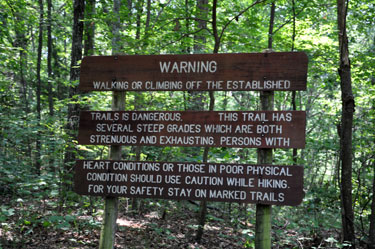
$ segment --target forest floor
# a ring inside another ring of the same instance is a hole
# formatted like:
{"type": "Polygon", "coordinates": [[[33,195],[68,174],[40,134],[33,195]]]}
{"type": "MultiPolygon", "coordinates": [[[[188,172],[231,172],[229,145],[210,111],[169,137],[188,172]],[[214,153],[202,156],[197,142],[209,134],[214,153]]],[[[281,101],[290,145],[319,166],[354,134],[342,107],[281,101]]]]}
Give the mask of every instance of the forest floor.
{"type": "MultiPolygon", "coordinates": [[[[189,249],[234,248],[254,248],[254,222],[244,218],[249,211],[249,205],[210,206],[202,239],[200,243],[196,242],[195,237],[197,226],[197,214],[199,207],[196,203],[184,201],[179,202],[143,200],[142,212],[129,210],[124,199],[119,206],[118,229],[115,248],[185,248],[189,249]]],[[[2,211],[0,233],[0,249],[16,248],[39,249],[98,248],[100,235],[101,213],[100,209],[82,212],[82,210],[88,210],[85,203],[79,203],[80,207],[70,208],[63,214],[56,212],[56,206],[52,208],[57,202],[56,200],[35,201],[15,200],[9,197],[4,198],[1,207],[2,211]]],[[[284,220],[279,226],[273,225],[273,248],[338,248],[337,243],[339,239],[337,230],[330,230],[322,231],[326,236],[317,235],[308,237],[296,229],[290,229],[288,220],[284,220]]],[[[251,209],[252,216],[256,215],[251,209]]],[[[97,198],[96,202],[101,202],[97,198]]]]}

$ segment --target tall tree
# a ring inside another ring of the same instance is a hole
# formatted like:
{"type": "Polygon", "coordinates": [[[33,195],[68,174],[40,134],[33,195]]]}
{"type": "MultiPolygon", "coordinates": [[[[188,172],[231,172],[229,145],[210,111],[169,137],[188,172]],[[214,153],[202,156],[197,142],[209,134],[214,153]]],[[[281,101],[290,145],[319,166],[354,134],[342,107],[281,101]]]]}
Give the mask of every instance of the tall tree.
{"type": "MultiPolygon", "coordinates": [[[[212,26],[212,36],[214,43],[213,53],[218,53],[219,51],[223,36],[228,27],[233,21],[238,19],[242,15],[251,8],[262,1],[258,0],[254,1],[251,5],[241,11],[235,16],[225,22],[222,26],[221,30],[219,30],[218,25],[219,21],[218,20],[218,0],[213,0],[211,14],[211,20],[210,22],[212,26]]],[[[206,220],[207,208],[207,201],[202,201],[200,205],[200,210],[198,218],[198,227],[196,237],[196,241],[200,242],[203,235],[203,231],[206,220]]],[[[214,111],[215,100],[214,91],[209,91],[209,111],[214,111]]],[[[203,162],[208,162],[208,157],[209,147],[205,147],[203,154],[203,162]]],[[[207,4],[203,1],[200,6],[201,10],[199,11],[207,11],[207,4]]],[[[201,28],[206,30],[208,20],[205,20],[206,26],[201,28]]],[[[205,19],[198,18],[199,23],[205,19]]],[[[202,15],[203,18],[208,15],[202,15]]],[[[206,40],[204,37],[204,41],[206,40]]]]}
{"type": "Polygon", "coordinates": [[[85,19],[86,21],[84,27],[84,35],[85,33],[84,40],[84,56],[94,55],[94,47],[95,27],[95,23],[93,19],[95,13],[96,1],[97,0],[87,0],[86,2],[85,19]]]}
{"type": "MultiPolygon", "coordinates": [[[[208,0],[197,0],[197,7],[198,30],[203,30],[207,29],[207,20],[204,19],[208,16],[208,0]]],[[[206,221],[207,207],[207,201],[200,201],[200,208],[198,217],[198,226],[196,235],[195,239],[199,244],[202,238],[206,221]]],[[[203,92],[195,91],[189,93],[189,105],[191,110],[203,110],[204,104],[204,100],[205,96],[203,92]]],[[[206,37],[200,32],[194,36],[194,53],[201,53],[205,51],[206,37]]],[[[207,162],[209,149],[209,148],[205,146],[203,154],[203,162],[207,162]]],[[[214,100],[212,91],[210,94],[210,109],[213,110],[214,100]]],[[[216,7],[217,3],[218,2],[214,1],[213,6],[213,10],[212,14],[216,15],[216,7]]]]}
{"type": "MultiPolygon", "coordinates": [[[[370,222],[369,220],[370,225],[369,228],[369,239],[368,248],[371,249],[375,249],[375,161],[373,157],[372,168],[373,173],[372,180],[372,192],[371,209],[370,222]]],[[[375,114],[375,98],[373,98],[372,101],[372,110],[375,114]]],[[[374,87],[375,85],[375,77],[371,77],[371,83],[374,87]]],[[[374,51],[375,49],[375,37],[374,35],[373,41],[374,47],[374,51]]],[[[374,137],[373,142],[375,145],[375,139],[374,137]]]]}
{"type": "Polygon", "coordinates": [[[351,247],[355,247],[354,220],[354,213],[352,205],[352,143],[352,130],[353,116],[355,105],[352,89],[351,74],[351,66],[350,64],[346,21],[349,1],[347,0],[337,0],[337,17],[339,36],[338,35],[339,42],[340,64],[338,72],[340,77],[342,109],[341,120],[341,127],[339,130],[341,150],[340,148],[341,174],[341,184],[342,224],[343,240],[351,243],[351,247]]]}
{"type": "Polygon", "coordinates": [[[29,100],[28,96],[29,86],[25,77],[25,72],[27,65],[27,43],[28,39],[26,37],[26,27],[24,27],[22,18],[23,18],[24,13],[21,8],[12,6],[8,9],[10,9],[13,16],[15,17],[16,21],[15,33],[16,35],[14,42],[14,47],[19,48],[19,75],[21,86],[21,92],[22,96],[21,97],[24,107],[25,113],[29,113],[29,100]]]}
{"type": "MultiPolygon", "coordinates": [[[[82,47],[84,25],[83,20],[84,20],[85,0],[74,0],[73,6],[74,16],[73,20],[72,39],[71,57],[70,74],[70,80],[72,84],[69,88],[69,98],[73,99],[78,93],[78,89],[74,83],[79,80],[79,62],[82,58],[82,47]]],[[[64,164],[65,169],[63,173],[64,177],[63,188],[63,193],[71,188],[70,183],[72,181],[70,173],[74,164],[76,156],[75,155],[75,148],[73,144],[70,140],[76,137],[78,125],[78,120],[80,108],[78,103],[68,104],[68,118],[66,127],[66,131],[69,137],[65,153],[64,164]]],[[[65,194],[62,195],[63,199],[65,194]]]]}
{"type": "Polygon", "coordinates": [[[47,46],[48,50],[47,57],[47,66],[48,82],[47,87],[48,85],[48,96],[49,110],[49,114],[51,117],[54,116],[54,106],[53,99],[52,78],[52,29],[52,0],[47,0],[47,46]]]}
{"type": "MultiPolygon", "coordinates": [[[[196,9],[197,17],[196,15],[197,23],[198,21],[197,26],[198,30],[202,30],[203,31],[207,29],[207,21],[209,21],[204,19],[208,16],[208,0],[197,0],[196,5],[196,9]]],[[[201,53],[205,52],[206,36],[202,33],[204,32],[199,32],[194,35],[194,52],[197,53],[201,53]]]]}
{"type": "MultiPolygon", "coordinates": [[[[369,234],[369,239],[368,248],[371,249],[375,249],[375,162],[373,162],[373,173],[372,192],[372,197],[370,221],[369,234]]],[[[375,109],[375,106],[374,107],[375,109]]]]}
{"type": "MultiPolygon", "coordinates": [[[[293,19],[292,24],[293,25],[292,32],[292,44],[291,51],[294,51],[295,49],[296,28],[296,15],[295,0],[292,0],[292,16],[293,14],[292,21],[293,19]]],[[[296,91],[292,91],[292,110],[297,110],[296,105],[296,91]]],[[[293,164],[296,165],[297,163],[297,149],[294,148],[292,151],[292,156],[293,164]]]]}
{"type": "MultiPolygon", "coordinates": [[[[52,0],[47,0],[47,55],[47,84],[48,98],[49,116],[50,118],[53,123],[52,119],[54,115],[54,111],[53,88],[52,84],[53,80],[52,61],[53,53],[52,48],[53,44],[52,37],[52,0]]],[[[49,145],[47,149],[49,156],[49,162],[50,168],[54,169],[53,168],[53,160],[54,162],[53,153],[51,153],[55,150],[55,146],[52,141],[49,145]]],[[[54,131],[50,131],[50,135],[49,135],[52,139],[54,136],[54,131]]]]}
{"type": "Polygon", "coordinates": [[[39,30],[38,45],[37,66],[37,89],[36,93],[37,101],[37,110],[38,134],[36,142],[36,165],[35,165],[37,174],[40,174],[41,160],[41,131],[40,133],[41,125],[41,60],[42,56],[43,36],[43,31],[44,13],[43,0],[39,0],[39,9],[40,13],[39,22],[39,30]]]}

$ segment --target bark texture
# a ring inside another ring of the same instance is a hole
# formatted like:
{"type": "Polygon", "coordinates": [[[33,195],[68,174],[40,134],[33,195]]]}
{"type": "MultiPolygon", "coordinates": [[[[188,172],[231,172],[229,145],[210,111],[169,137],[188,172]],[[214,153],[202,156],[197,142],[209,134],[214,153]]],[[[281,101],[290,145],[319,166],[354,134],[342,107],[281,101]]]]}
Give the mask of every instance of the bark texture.
{"type": "MultiPolygon", "coordinates": [[[[41,59],[42,55],[43,37],[43,23],[44,15],[43,0],[39,0],[40,15],[39,24],[39,32],[38,45],[37,66],[37,88],[36,92],[37,102],[37,114],[38,126],[40,126],[41,120],[41,59]]],[[[36,160],[35,169],[37,174],[40,174],[41,160],[41,136],[40,129],[39,128],[37,134],[38,134],[36,142],[36,160]]]]}
{"type": "Polygon", "coordinates": [[[354,108],[355,107],[354,98],[352,91],[351,73],[351,69],[349,57],[348,40],[346,28],[346,20],[348,4],[348,1],[342,0],[337,0],[337,8],[339,39],[340,64],[338,72],[340,77],[342,106],[342,111],[340,135],[340,144],[341,149],[340,153],[341,159],[341,192],[342,214],[342,224],[343,240],[350,243],[353,249],[355,245],[354,222],[354,214],[352,204],[352,128],[354,108]]]}
{"type": "MultiPolygon", "coordinates": [[[[79,93],[78,92],[75,82],[79,80],[79,75],[80,71],[78,63],[82,58],[82,50],[83,30],[84,26],[83,22],[84,18],[85,0],[75,0],[73,4],[74,10],[74,16],[72,38],[71,62],[70,71],[70,80],[72,84],[69,89],[69,98],[72,98],[79,93]]],[[[79,104],[68,104],[68,118],[66,127],[66,131],[69,136],[70,141],[68,141],[64,159],[63,182],[63,192],[71,188],[72,177],[71,176],[72,171],[76,156],[75,155],[75,148],[71,140],[76,139],[78,127],[78,123],[80,107],[79,104]]]]}
{"type": "Polygon", "coordinates": [[[375,163],[373,163],[373,182],[372,197],[371,212],[370,219],[369,238],[368,248],[371,249],[375,249],[375,163]]]}

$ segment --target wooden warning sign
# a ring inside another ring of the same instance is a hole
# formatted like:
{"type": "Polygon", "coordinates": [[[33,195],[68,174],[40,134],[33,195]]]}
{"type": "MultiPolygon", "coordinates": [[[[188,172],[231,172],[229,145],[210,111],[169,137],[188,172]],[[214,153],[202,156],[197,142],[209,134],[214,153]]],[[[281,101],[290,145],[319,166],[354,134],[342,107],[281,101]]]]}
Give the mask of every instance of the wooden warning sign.
{"type": "Polygon", "coordinates": [[[79,89],[83,91],[180,91],[184,90],[195,91],[218,91],[222,90],[239,91],[277,91],[306,90],[308,57],[302,52],[273,52],[271,53],[212,54],[162,55],[103,56],[90,56],[82,59],[79,89]]]}
{"type": "Polygon", "coordinates": [[[79,160],[76,165],[75,172],[75,190],[79,195],[116,196],[182,200],[198,200],[255,203],[294,206],[300,204],[303,198],[303,166],[295,166],[263,165],[236,164],[160,162],[116,161],[105,160],[101,161],[89,160],[79,160]]]}
{"type": "Polygon", "coordinates": [[[304,111],[187,111],[87,111],[81,113],[78,140],[79,144],[110,145],[135,145],[158,146],[192,146],[270,148],[305,148],[305,122],[306,116],[304,111]]]}

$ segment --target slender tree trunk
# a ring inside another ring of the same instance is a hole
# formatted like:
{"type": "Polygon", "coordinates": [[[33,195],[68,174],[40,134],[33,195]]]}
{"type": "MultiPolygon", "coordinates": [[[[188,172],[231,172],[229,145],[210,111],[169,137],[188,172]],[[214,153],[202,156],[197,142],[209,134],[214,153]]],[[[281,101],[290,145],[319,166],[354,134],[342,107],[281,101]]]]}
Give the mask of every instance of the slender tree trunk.
{"type": "MultiPolygon", "coordinates": [[[[207,206],[207,201],[201,201],[200,204],[200,210],[198,218],[198,227],[197,231],[196,238],[195,238],[198,243],[200,243],[203,235],[205,223],[206,222],[207,206]]],[[[214,93],[215,92],[211,91],[209,93],[210,98],[209,111],[213,111],[215,102],[214,93]]],[[[208,157],[209,147],[205,147],[204,149],[203,158],[203,163],[209,162],[208,161],[208,157]]]]}
{"type": "Polygon", "coordinates": [[[48,94],[49,110],[49,114],[52,118],[54,115],[54,111],[53,94],[52,83],[51,83],[53,79],[52,78],[52,18],[51,14],[52,8],[52,0],[47,0],[47,18],[48,22],[47,27],[47,45],[48,49],[47,60],[47,66],[48,82],[47,87],[48,85],[48,94]]]}
{"type": "MultiPolygon", "coordinates": [[[[185,17],[186,19],[185,24],[186,36],[189,40],[190,34],[189,36],[190,30],[190,21],[189,23],[190,16],[189,5],[189,1],[187,0],[185,0],[185,17]]],[[[190,54],[191,48],[188,43],[186,46],[184,40],[182,42],[182,45],[184,49],[184,53],[190,54]]]]}
{"type": "Polygon", "coordinates": [[[349,57],[348,41],[346,27],[346,20],[348,5],[348,1],[342,0],[337,1],[339,39],[340,59],[340,66],[338,71],[341,81],[342,114],[341,121],[340,141],[341,149],[341,192],[342,214],[342,229],[344,241],[350,242],[353,249],[355,246],[354,221],[354,214],[352,204],[352,126],[354,109],[355,105],[354,98],[352,91],[351,74],[351,69],[349,57]]]}
{"type": "Polygon", "coordinates": [[[369,234],[369,238],[368,249],[375,249],[375,163],[373,163],[373,178],[372,195],[372,199],[371,210],[370,221],[369,234]]]}
{"type": "Polygon", "coordinates": [[[140,39],[141,31],[141,19],[143,11],[143,1],[138,1],[136,4],[137,15],[136,24],[136,37],[134,37],[138,40],[140,39]]]}
{"type": "MultiPolygon", "coordinates": [[[[146,20],[144,32],[144,36],[143,37],[145,38],[142,44],[142,47],[140,47],[140,51],[147,48],[145,48],[147,41],[148,36],[151,17],[151,1],[147,0],[146,20]]],[[[135,110],[141,110],[143,106],[143,97],[142,92],[136,92],[134,98],[134,104],[135,110]]],[[[139,206],[138,203],[138,199],[136,198],[132,198],[131,206],[133,211],[139,210],[137,211],[140,215],[143,211],[143,201],[141,198],[139,201],[139,206]]],[[[138,5],[137,12],[138,12],[137,17],[137,33],[136,38],[140,43],[141,35],[141,16],[142,12],[140,7],[138,6],[144,6],[142,5],[138,5]]],[[[140,160],[142,151],[142,146],[135,146],[133,148],[135,152],[135,160],[138,161],[140,160]]],[[[131,12],[132,5],[131,1],[128,1],[128,8],[130,14],[131,12]]],[[[130,19],[129,17],[129,26],[130,24],[130,19]]]]}
{"type": "MultiPolygon", "coordinates": [[[[65,198],[66,192],[67,190],[71,189],[72,175],[72,171],[76,156],[75,153],[75,149],[74,144],[70,141],[77,136],[79,114],[80,108],[79,104],[68,104],[68,118],[66,127],[66,131],[69,138],[67,142],[67,147],[65,152],[63,176],[62,185],[63,185],[62,190],[63,191],[62,198],[65,198]]],[[[73,6],[74,10],[73,32],[72,37],[71,63],[70,70],[70,81],[73,82],[79,80],[79,72],[80,72],[78,63],[82,58],[82,51],[83,29],[84,25],[82,20],[84,20],[85,0],[74,0],[73,6]]],[[[72,85],[69,89],[69,98],[71,99],[78,94],[78,88],[72,85]]]]}
{"type": "MultiPolygon", "coordinates": [[[[293,23],[292,40],[292,44],[291,51],[294,51],[295,49],[296,28],[296,17],[295,2],[296,1],[292,0],[292,5],[293,19],[293,23]]],[[[296,91],[292,91],[292,110],[297,110],[296,105],[296,91]]],[[[292,156],[293,164],[296,165],[297,165],[297,149],[294,148],[292,151],[292,156]]]]}
{"type": "MultiPolygon", "coordinates": [[[[27,65],[27,53],[25,52],[27,49],[27,41],[25,33],[21,30],[16,29],[16,40],[14,46],[22,49],[19,49],[19,55],[20,75],[20,79],[21,87],[20,94],[21,92],[20,101],[21,99],[24,105],[24,110],[27,115],[30,112],[28,95],[27,92],[29,91],[27,82],[25,78],[25,69],[27,65]]],[[[17,22],[21,21],[19,16],[22,14],[18,13],[15,13],[17,22]]]]}
{"type": "Polygon", "coordinates": [[[40,15],[39,26],[38,50],[37,61],[37,91],[36,95],[37,99],[37,117],[38,127],[36,145],[36,160],[35,169],[37,174],[40,174],[41,164],[41,130],[40,132],[41,124],[41,58],[42,54],[43,38],[43,23],[44,15],[43,0],[39,0],[40,15]]]}
{"type": "MultiPolygon", "coordinates": [[[[54,113],[53,90],[52,83],[53,79],[52,70],[52,58],[53,54],[52,47],[52,14],[51,16],[52,8],[52,0],[47,0],[47,50],[48,48],[47,55],[47,73],[48,79],[47,86],[48,96],[49,116],[51,120],[50,122],[53,122],[52,117],[53,119],[54,113]]],[[[55,170],[53,166],[54,158],[53,153],[55,149],[55,145],[53,141],[54,131],[50,131],[49,134],[50,138],[50,142],[47,149],[48,153],[49,167],[50,169],[55,170]]]]}
{"type": "Polygon", "coordinates": [[[147,33],[150,25],[151,15],[151,0],[147,0],[146,16],[145,31],[145,36],[147,36],[147,33]]]}
{"type": "Polygon", "coordinates": [[[86,3],[85,17],[86,21],[84,27],[84,52],[84,56],[89,56],[94,54],[94,47],[95,27],[95,22],[92,20],[94,16],[95,12],[95,4],[96,0],[87,0],[86,3]]]}
{"type": "Polygon", "coordinates": [[[273,2],[271,3],[270,20],[269,28],[268,39],[268,49],[272,49],[273,39],[273,28],[274,24],[275,10],[275,2],[273,2]]]}
{"type": "MultiPolygon", "coordinates": [[[[203,29],[194,35],[194,53],[197,54],[206,52],[206,36],[202,34],[203,30],[207,28],[207,22],[203,20],[206,19],[209,13],[208,10],[208,0],[197,0],[196,5],[197,19],[200,19],[197,24],[197,30],[203,29]]],[[[188,101],[187,110],[203,110],[204,103],[205,99],[205,95],[204,92],[196,91],[190,91],[188,95],[188,101]]]]}
{"type": "MultiPolygon", "coordinates": [[[[19,50],[20,82],[21,83],[20,96],[21,105],[24,105],[25,118],[27,121],[27,117],[30,112],[29,100],[32,96],[32,94],[28,94],[29,90],[30,91],[27,79],[25,79],[25,70],[27,70],[28,61],[27,52],[27,44],[26,31],[18,28],[15,29],[16,37],[14,47],[20,48],[19,50]]],[[[32,158],[32,149],[31,138],[27,136],[26,140],[27,146],[27,154],[29,158],[32,158]]],[[[22,19],[22,13],[18,12],[13,12],[16,19],[17,23],[21,23],[22,19]]],[[[31,166],[34,170],[35,165],[32,164],[31,166]]],[[[4,21],[3,25],[6,26],[6,24],[4,21]]]]}
{"type": "Polygon", "coordinates": [[[293,21],[292,38],[292,44],[291,51],[294,51],[295,50],[295,46],[296,30],[296,15],[295,4],[295,0],[292,0],[292,5],[293,21]]]}
{"type": "MultiPolygon", "coordinates": [[[[197,6],[196,4],[197,12],[197,18],[200,19],[197,26],[198,30],[202,29],[202,30],[207,28],[207,22],[203,20],[208,17],[208,0],[197,0],[197,6]]],[[[201,53],[205,52],[205,47],[206,39],[205,35],[201,34],[201,32],[198,33],[194,35],[194,53],[201,53]]]]}
{"type": "MultiPolygon", "coordinates": [[[[207,201],[200,201],[200,209],[198,217],[198,227],[195,239],[199,244],[202,238],[206,221],[207,209],[207,201]]],[[[197,0],[197,10],[198,14],[197,18],[202,19],[202,20],[198,21],[198,29],[203,29],[207,28],[207,22],[203,20],[208,14],[208,0],[197,0]]],[[[201,109],[203,105],[204,95],[200,92],[189,92],[191,101],[190,100],[191,109],[195,110],[197,109],[201,109]]],[[[206,43],[206,39],[204,35],[196,35],[194,38],[194,49],[195,53],[201,53],[205,50],[204,45],[206,43]]],[[[216,10],[217,2],[218,1],[214,0],[213,5],[212,13],[213,25],[214,32],[216,32],[214,37],[215,41],[215,46],[214,53],[217,53],[216,39],[217,35],[216,16],[216,10]]],[[[214,108],[214,92],[210,91],[209,94],[210,98],[210,102],[209,109],[211,112],[214,108]]],[[[203,154],[203,162],[208,162],[208,157],[209,147],[205,147],[203,154]]]]}
{"type": "MultiPolygon", "coordinates": [[[[370,220],[369,235],[369,239],[368,248],[371,249],[375,249],[375,162],[373,162],[373,177],[372,196],[371,211],[370,220]]],[[[374,112],[375,110],[375,100],[373,100],[372,105],[374,112]]],[[[371,84],[375,85],[375,77],[374,78],[373,76],[371,84]]],[[[375,138],[373,141],[374,145],[375,143],[375,138]]],[[[375,43],[375,36],[374,38],[374,45],[375,43]]]]}

